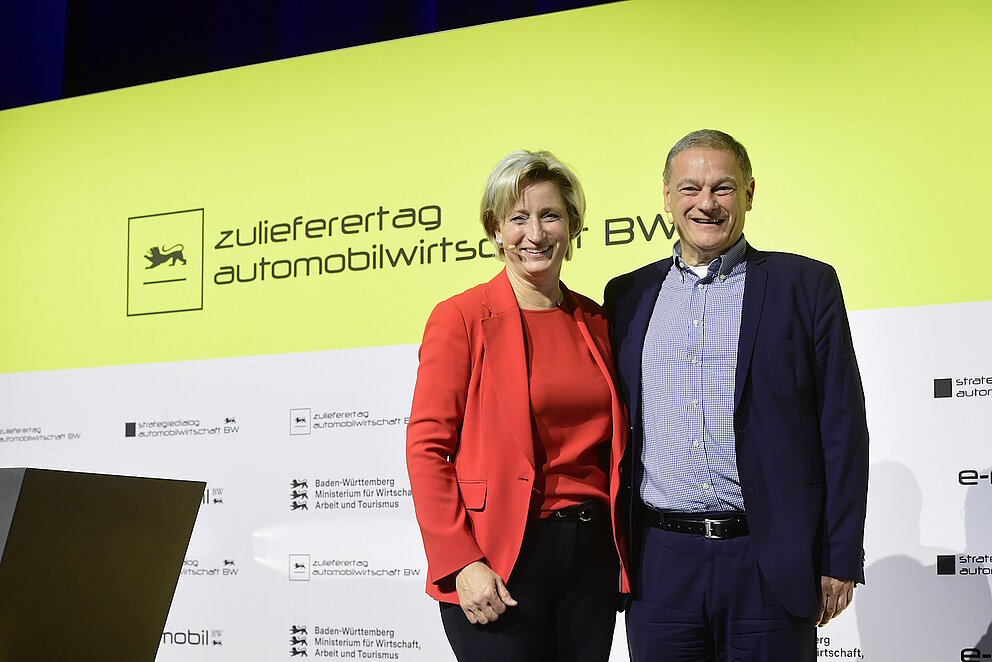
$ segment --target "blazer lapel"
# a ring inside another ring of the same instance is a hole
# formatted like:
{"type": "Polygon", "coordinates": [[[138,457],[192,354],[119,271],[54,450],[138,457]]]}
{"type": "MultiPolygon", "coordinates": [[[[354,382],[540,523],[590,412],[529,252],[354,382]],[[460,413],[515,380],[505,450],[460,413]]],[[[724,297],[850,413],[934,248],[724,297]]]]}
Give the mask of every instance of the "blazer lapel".
{"type": "Polygon", "coordinates": [[[488,371],[492,386],[500,405],[502,417],[515,443],[533,469],[535,464],[534,459],[531,412],[523,327],[518,305],[504,270],[490,281],[483,304],[483,318],[481,322],[484,351],[484,368],[488,371]]]}
{"type": "Polygon", "coordinates": [[[609,347],[609,327],[605,317],[598,318],[588,315],[580,306],[577,299],[569,289],[562,283],[562,289],[580,332],[596,363],[603,373],[605,378],[615,380],[615,368],[612,361],[607,361],[606,357],[611,355],[609,347]]]}
{"type": "Polygon", "coordinates": [[[649,270],[646,283],[635,283],[631,289],[637,296],[626,331],[626,338],[617,338],[617,344],[621,349],[621,354],[618,358],[618,363],[630,391],[629,414],[632,426],[636,428],[640,425],[641,411],[641,383],[643,348],[649,324],[664,278],[672,266],[672,257],[657,263],[657,269],[649,270]]]}
{"type": "Polygon", "coordinates": [[[611,397],[611,411],[613,424],[611,449],[612,457],[611,467],[616,467],[624,452],[626,436],[625,431],[627,422],[616,388],[615,366],[612,360],[606,360],[611,354],[609,347],[609,325],[605,317],[593,317],[585,313],[580,307],[577,300],[562,282],[562,288],[571,309],[580,333],[590,351],[608,386],[611,397]]]}
{"type": "Polygon", "coordinates": [[[746,256],[747,260],[745,286],[742,306],[735,386],[734,404],[735,410],[739,404],[745,382],[750,368],[757,331],[763,306],[767,282],[767,270],[764,263],[764,255],[748,246],[746,256]]]}

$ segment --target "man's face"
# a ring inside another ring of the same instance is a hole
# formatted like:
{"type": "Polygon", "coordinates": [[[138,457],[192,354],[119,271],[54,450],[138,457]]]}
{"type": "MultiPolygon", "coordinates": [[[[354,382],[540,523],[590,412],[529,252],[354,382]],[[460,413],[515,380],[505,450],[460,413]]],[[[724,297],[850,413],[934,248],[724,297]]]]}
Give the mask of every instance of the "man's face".
{"type": "Polygon", "coordinates": [[[671,213],[681,241],[682,259],[693,266],[708,264],[732,246],[743,233],[746,212],[751,209],[754,190],[754,179],[744,183],[742,172],[735,156],[730,152],[698,146],[681,152],[673,159],[669,182],[664,185],[665,210],[671,213]]]}

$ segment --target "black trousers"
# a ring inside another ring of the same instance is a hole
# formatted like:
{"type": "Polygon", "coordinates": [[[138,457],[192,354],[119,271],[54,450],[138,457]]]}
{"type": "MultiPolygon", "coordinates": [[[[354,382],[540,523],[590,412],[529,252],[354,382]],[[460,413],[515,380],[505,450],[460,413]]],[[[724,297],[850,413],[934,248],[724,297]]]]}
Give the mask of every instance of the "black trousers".
{"type": "Polygon", "coordinates": [[[591,521],[543,519],[528,523],[519,557],[506,587],[519,605],[510,608],[493,623],[478,625],[469,622],[458,604],[441,603],[441,616],[446,635],[459,662],[607,662],[611,649],[619,596],[619,567],[608,515],[602,511],[591,521]]]}

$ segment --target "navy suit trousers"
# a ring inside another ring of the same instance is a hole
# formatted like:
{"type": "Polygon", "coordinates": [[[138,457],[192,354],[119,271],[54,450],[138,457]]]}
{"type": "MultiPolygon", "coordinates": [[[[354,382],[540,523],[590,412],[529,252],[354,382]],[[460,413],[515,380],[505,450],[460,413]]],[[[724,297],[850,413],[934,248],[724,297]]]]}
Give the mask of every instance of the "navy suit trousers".
{"type": "Polygon", "coordinates": [[[784,609],[769,588],[758,566],[749,535],[722,540],[646,527],[635,571],[634,596],[625,618],[632,662],[813,662],[816,658],[816,631],[811,619],[794,617],[784,609]]]}

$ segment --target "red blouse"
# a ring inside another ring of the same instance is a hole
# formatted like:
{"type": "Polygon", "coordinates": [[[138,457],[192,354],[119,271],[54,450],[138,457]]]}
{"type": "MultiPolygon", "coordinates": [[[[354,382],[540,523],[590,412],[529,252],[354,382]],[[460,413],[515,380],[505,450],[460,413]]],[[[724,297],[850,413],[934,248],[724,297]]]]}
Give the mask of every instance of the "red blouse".
{"type": "Polygon", "coordinates": [[[533,509],[543,517],[549,515],[551,511],[593,499],[609,504],[607,469],[612,431],[610,390],[580,332],[570,311],[557,307],[545,310],[522,310],[527,359],[536,469],[533,509]]]}

